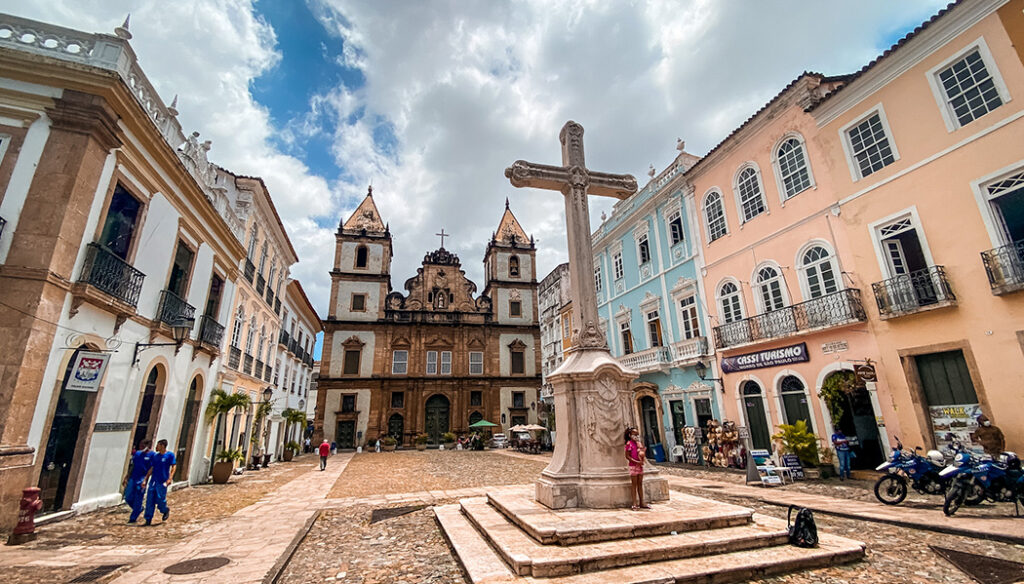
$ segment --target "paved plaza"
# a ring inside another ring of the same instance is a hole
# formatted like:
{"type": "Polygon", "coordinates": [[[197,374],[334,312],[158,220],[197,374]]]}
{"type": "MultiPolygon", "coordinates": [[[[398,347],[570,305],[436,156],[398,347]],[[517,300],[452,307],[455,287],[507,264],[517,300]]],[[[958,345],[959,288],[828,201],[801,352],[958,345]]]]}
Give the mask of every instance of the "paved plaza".
{"type": "MultiPolygon", "coordinates": [[[[463,572],[438,527],[432,508],[531,483],[545,466],[547,457],[504,451],[468,452],[431,450],[357,454],[345,453],[332,457],[325,472],[319,472],[312,456],[232,479],[230,485],[193,487],[172,493],[170,521],[147,528],[126,525],[124,507],[100,511],[41,526],[37,540],[22,546],[0,548],[0,567],[8,583],[67,582],[100,566],[121,566],[96,582],[137,583],[171,582],[392,583],[465,583],[463,572]],[[164,568],[186,559],[223,556],[231,562],[218,569],[190,575],[165,575],[164,568]]],[[[965,584],[974,581],[929,549],[933,545],[1019,562],[1024,560],[1024,521],[1011,519],[1012,506],[988,504],[961,517],[945,519],[934,498],[912,497],[908,505],[892,508],[871,502],[869,481],[800,483],[770,490],[744,486],[738,473],[662,466],[672,491],[745,506],[766,517],[784,518],[788,501],[815,508],[820,531],[865,542],[868,548],[864,561],[770,578],[758,582],[836,583],[905,582],[965,584]],[[971,531],[999,538],[968,535],[971,531]]]]}

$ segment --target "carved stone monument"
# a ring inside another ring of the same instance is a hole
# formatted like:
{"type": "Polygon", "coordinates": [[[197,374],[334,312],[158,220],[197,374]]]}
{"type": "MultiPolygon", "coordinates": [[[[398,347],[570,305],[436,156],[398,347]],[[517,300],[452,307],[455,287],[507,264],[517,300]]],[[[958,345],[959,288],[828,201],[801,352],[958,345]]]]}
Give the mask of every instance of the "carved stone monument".
{"type": "MultiPolygon", "coordinates": [[[[599,327],[596,294],[593,282],[593,253],[589,225],[588,195],[609,196],[624,200],[637,190],[634,176],[590,171],[585,167],[582,126],[570,120],[561,130],[562,167],[517,161],[504,171],[513,186],[561,191],[565,200],[573,322],[583,325],[573,334],[573,346],[564,362],[550,375],[559,433],[551,462],[536,484],[536,500],[551,509],[576,508],[622,508],[631,506],[630,477],[624,453],[624,431],[633,421],[633,394],[630,383],[638,374],[624,367],[610,354],[605,336],[599,327]]],[[[651,466],[646,466],[644,482],[645,500],[652,502],[668,500],[668,482],[651,466]]]]}

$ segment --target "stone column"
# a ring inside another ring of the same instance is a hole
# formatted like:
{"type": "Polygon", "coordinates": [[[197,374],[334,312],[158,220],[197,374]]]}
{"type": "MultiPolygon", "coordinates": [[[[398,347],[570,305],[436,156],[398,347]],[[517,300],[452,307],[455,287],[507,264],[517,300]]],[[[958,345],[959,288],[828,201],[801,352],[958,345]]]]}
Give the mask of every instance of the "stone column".
{"type": "Polygon", "coordinates": [[[121,145],[117,116],[102,97],[65,89],[62,98],[46,112],[52,123],[49,136],[29,189],[6,262],[0,269],[0,282],[4,303],[20,311],[0,306],[0,528],[14,525],[21,489],[34,485],[33,460],[34,447],[26,444],[56,328],[49,323],[59,321],[70,284],[74,262],[86,236],[84,230],[102,169],[110,150],[121,145]]]}

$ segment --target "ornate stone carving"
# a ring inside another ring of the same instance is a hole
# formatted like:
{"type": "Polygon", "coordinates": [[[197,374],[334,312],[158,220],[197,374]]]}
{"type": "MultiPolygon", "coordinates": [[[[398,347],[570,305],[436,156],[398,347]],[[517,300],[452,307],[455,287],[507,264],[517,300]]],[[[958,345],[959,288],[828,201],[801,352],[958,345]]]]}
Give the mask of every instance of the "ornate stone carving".
{"type": "Polygon", "coordinates": [[[593,321],[588,321],[582,329],[575,332],[573,336],[573,348],[595,348],[607,350],[608,347],[606,338],[602,331],[595,325],[593,321]]]}
{"type": "Polygon", "coordinates": [[[443,248],[441,248],[425,255],[423,263],[457,266],[461,265],[458,256],[443,248]]]}

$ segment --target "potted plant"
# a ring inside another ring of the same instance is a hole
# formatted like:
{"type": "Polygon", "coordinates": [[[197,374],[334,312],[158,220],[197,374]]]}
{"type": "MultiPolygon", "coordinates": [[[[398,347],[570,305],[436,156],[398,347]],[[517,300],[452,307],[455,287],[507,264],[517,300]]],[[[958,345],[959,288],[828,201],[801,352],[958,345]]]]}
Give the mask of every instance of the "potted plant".
{"type": "Polygon", "coordinates": [[[426,434],[419,434],[414,438],[414,442],[416,449],[421,451],[426,450],[430,437],[426,434]]]}
{"type": "Polygon", "coordinates": [[[390,452],[395,450],[397,444],[397,440],[391,436],[385,436],[381,441],[382,450],[390,452]]]}
{"type": "Polygon", "coordinates": [[[290,461],[293,459],[296,452],[300,451],[301,446],[297,441],[292,440],[285,444],[285,449],[283,457],[286,462],[290,461]]]}
{"type": "Polygon", "coordinates": [[[808,430],[807,423],[803,420],[797,420],[795,424],[783,424],[779,426],[779,432],[772,436],[773,440],[781,443],[783,454],[796,454],[804,470],[804,475],[808,478],[818,478],[816,473],[819,458],[818,451],[817,437],[808,430]]]}
{"type": "Polygon", "coordinates": [[[236,463],[244,460],[244,456],[240,448],[235,449],[225,449],[217,454],[215,463],[212,470],[213,480],[215,484],[226,484],[234,470],[236,463]]]}
{"type": "Polygon", "coordinates": [[[441,439],[445,446],[445,448],[450,450],[454,444],[456,440],[456,435],[451,432],[446,432],[442,434],[441,439]]]}
{"type": "MultiPolygon", "coordinates": [[[[233,410],[237,408],[248,408],[251,403],[250,397],[244,393],[229,393],[221,388],[215,388],[211,392],[205,413],[208,422],[211,423],[226,416],[233,410]]],[[[214,437],[215,445],[224,445],[226,442],[226,423],[217,423],[217,435],[214,437]]]]}
{"type": "Polygon", "coordinates": [[[826,446],[819,447],[819,455],[820,463],[818,466],[818,470],[821,478],[828,478],[835,474],[834,463],[834,452],[830,447],[826,446]]]}

